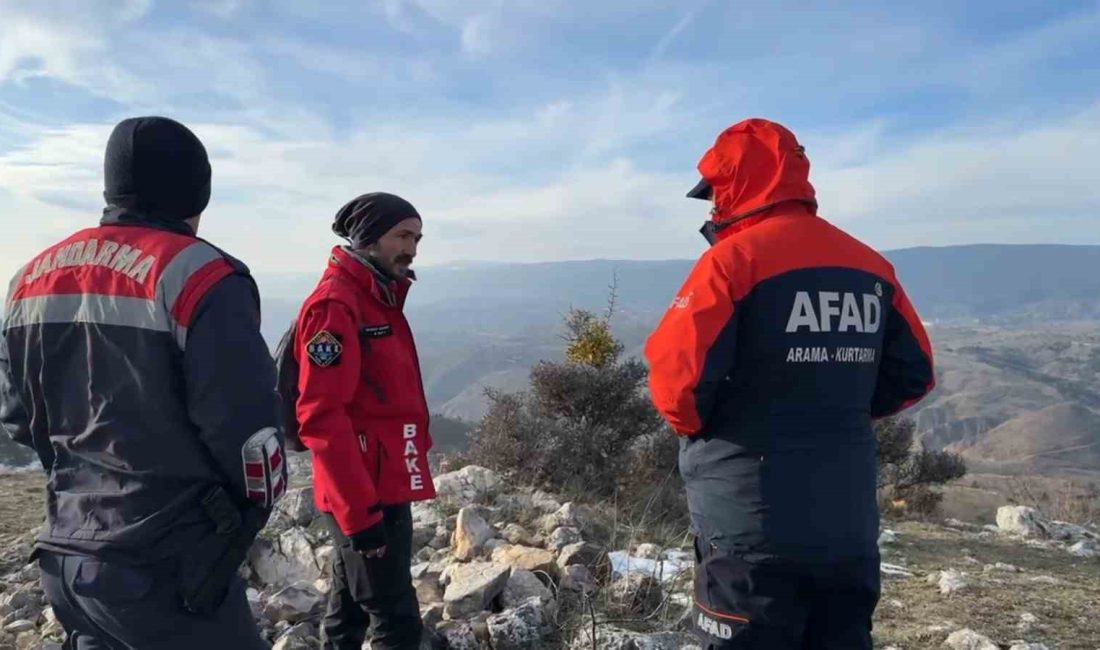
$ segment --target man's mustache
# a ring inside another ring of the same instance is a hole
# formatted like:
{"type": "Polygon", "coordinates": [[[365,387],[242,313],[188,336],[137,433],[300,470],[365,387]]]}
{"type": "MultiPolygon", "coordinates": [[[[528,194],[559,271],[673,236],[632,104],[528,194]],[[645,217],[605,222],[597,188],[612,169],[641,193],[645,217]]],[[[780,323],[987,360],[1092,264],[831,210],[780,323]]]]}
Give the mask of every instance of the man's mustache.
{"type": "Polygon", "coordinates": [[[405,255],[401,255],[394,259],[395,264],[407,265],[411,265],[414,258],[411,256],[405,255]]]}

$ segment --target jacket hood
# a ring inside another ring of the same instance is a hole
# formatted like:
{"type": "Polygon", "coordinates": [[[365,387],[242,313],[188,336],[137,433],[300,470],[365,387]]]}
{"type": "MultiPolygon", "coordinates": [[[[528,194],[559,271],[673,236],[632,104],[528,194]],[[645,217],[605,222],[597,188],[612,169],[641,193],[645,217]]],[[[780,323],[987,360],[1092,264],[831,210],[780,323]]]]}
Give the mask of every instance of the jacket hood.
{"type": "Polygon", "coordinates": [[[816,206],[815,191],[809,180],[810,163],[794,134],[782,125],[761,118],[751,118],[738,123],[728,128],[719,135],[714,145],[704,154],[697,167],[703,178],[711,185],[715,202],[712,220],[718,223],[741,219],[761,212],[779,203],[794,200],[816,206]]]}

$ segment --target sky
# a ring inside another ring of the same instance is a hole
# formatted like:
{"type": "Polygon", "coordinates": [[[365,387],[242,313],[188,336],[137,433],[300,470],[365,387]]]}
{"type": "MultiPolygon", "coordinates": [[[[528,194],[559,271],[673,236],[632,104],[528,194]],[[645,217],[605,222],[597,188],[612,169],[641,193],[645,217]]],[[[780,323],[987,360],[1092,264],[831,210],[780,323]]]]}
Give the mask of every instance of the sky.
{"type": "Polygon", "coordinates": [[[722,129],[748,116],[774,119],[793,129],[807,149],[822,215],[879,249],[987,243],[1100,243],[1100,1],[930,1],[918,3],[679,0],[381,0],[358,2],[298,0],[90,1],[0,0],[0,276],[9,277],[36,251],[98,220],[102,207],[102,151],[114,123],[134,115],[165,115],[183,121],[203,140],[212,158],[213,191],[200,234],[242,259],[261,277],[321,272],[329,248],[339,242],[328,228],[339,206],[361,193],[386,190],[407,197],[425,217],[420,266],[457,262],[693,258],[706,246],[697,229],[707,217],[707,204],[683,197],[699,178],[694,165],[722,129]]]}

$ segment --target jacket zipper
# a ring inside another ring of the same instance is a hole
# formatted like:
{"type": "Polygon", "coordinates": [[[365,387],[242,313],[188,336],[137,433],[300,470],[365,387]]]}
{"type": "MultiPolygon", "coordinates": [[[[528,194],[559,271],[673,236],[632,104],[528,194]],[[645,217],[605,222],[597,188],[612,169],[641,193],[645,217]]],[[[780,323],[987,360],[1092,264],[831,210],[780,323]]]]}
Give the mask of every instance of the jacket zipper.
{"type": "Polygon", "coordinates": [[[359,444],[362,452],[366,454],[368,450],[368,446],[366,437],[363,433],[359,433],[358,436],[359,444]]]}

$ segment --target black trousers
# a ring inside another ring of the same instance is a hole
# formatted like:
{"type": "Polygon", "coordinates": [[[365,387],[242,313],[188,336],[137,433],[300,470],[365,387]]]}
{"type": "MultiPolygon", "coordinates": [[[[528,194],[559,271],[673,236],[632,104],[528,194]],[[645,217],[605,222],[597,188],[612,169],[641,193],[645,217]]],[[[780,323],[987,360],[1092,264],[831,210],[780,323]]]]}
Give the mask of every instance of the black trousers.
{"type": "Polygon", "coordinates": [[[322,623],[322,647],[326,650],[360,650],[369,630],[372,649],[377,650],[416,650],[419,646],[423,628],[416,594],[410,575],[412,544],[412,523],[411,506],[406,504],[384,508],[383,513],[387,536],[387,551],[383,557],[367,559],[352,549],[349,542],[332,517],[326,514],[325,520],[337,546],[330,569],[331,585],[327,610],[322,623]]]}
{"type": "Polygon", "coordinates": [[[39,551],[38,559],[43,590],[67,636],[65,650],[182,650],[226,648],[258,650],[271,648],[261,638],[245,595],[244,583],[239,579],[230,587],[227,597],[218,610],[210,615],[195,615],[183,609],[179,593],[178,569],[174,562],[156,566],[137,566],[108,562],[92,557],[39,551]]]}
{"type": "Polygon", "coordinates": [[[853,559],[827,563],[808,563],[770,558],[748,560],[743,556],[714,547],[697,540],[693,627],[705,650],[871,650],[873,646],[871,637],[872,617],[880,595],[880,567],[878,557],[853,559]]]}

